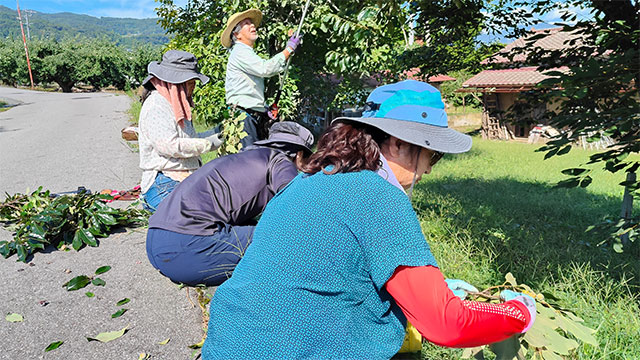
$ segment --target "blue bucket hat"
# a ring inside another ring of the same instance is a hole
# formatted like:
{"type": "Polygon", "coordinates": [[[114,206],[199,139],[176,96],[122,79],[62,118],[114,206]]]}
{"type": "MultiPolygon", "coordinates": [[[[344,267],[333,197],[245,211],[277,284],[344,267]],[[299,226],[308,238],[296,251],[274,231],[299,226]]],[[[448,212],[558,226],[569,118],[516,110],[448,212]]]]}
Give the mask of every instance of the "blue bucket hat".
{"type": "Polygon", "coordinates": [[[399,82],[381,86],[373,90],[367,99],[367,105],[361,117],[338,117],[332,121],[351,121],[363,123],[377,128],[388,134],[406,142],[435,151],[445,153],[462,153],[470,150],[472,142],[471,137],[449,128],[446,114],[440,92],[433,86],[423,82],[414,80],[407,80],[399,82]]]}

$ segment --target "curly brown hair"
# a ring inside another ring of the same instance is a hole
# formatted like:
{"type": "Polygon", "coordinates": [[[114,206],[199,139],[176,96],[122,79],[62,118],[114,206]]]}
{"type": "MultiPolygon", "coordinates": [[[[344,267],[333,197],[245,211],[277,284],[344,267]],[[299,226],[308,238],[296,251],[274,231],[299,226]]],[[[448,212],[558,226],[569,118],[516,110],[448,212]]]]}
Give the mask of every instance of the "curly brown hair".
{"type": "Polygon", "coordinates": [[[356,122],[334,122],[321,136],[318,143],[316,152],[307,158],[298,158],[296,162],[299,170],[309,174],[314,174],[322,170],[326,174],[354,172],[365,170],[377,171],[382,166],[380,159],[380,144],[390,136],[376,128],[356,122]],[[325,168],[330,165],[334,166],[330,171],[325,168]]]}

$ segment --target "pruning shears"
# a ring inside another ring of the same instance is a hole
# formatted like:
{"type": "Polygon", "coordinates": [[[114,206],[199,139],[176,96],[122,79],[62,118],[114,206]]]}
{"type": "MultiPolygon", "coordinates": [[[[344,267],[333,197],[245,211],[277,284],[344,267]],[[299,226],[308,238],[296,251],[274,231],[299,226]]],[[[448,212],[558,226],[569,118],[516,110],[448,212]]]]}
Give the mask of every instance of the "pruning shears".
{"type": "MultiPolygon", "coordinates": [[[[290,62],[292,57],[295,54],[291,54],[287,60],[285,66],[283,73],[279,79],[279,88],[276,94],[274,102],[269,108],[268,115],[272,120],[276,120],[278,116],[278,109],[279,111],[278,103],[280,99],[284,86],[285,81],[288,76],[290,62]]],[[[302,16],[295,34],[296,37],[300,36],[302,26],[304,22],[310,2],[310,0],[307,0],[305,6],[303,10],[302,16]]]]}

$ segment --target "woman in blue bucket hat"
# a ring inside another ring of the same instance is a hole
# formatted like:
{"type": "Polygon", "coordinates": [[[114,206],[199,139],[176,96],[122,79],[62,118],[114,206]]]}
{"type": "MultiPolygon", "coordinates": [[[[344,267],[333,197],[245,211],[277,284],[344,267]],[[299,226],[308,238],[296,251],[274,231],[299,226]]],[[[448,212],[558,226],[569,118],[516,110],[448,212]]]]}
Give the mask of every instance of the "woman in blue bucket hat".
{"type": "Polygon", "coordinates": [[[336,118],[320,139],[315,153],[297,165],[302,172],[271,200],[256,227],[252,244],[230,279],[218,288],[211,302],[208,334],[203,349],[203,359],[247,359],[252,358],[303,359],[388,359],[398,352],[403,342],[408,319],[428,342],[450,347],[473,347],[500,341],[528,330],[535,320],[535,301],[526,295],[511,292],[502,294],[506,302],[497,305],[464,300],[464,292],[459,297],[451,290],[474,289],[463,281],[445,281],[425,239],[416,215],[406,194],[424,173],[428,173],[444,153],[461,153],[470,150],[471,138],[449,128],[440,94],[434,87],[422,82],[408,80],[376,88],[367,99],[368,108],[360,118],[336,118]]]}

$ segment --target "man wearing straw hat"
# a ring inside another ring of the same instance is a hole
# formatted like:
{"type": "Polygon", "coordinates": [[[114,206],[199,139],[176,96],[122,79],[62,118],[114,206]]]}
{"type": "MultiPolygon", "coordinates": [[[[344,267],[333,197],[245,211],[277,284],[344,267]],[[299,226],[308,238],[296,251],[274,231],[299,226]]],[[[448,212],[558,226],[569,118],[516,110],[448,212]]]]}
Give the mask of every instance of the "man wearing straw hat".
{"type": "Polygon", "coordinates": [[[227,66],[225,89],[226,93],[226,104],[234,106],[248,114],[244,121],[244,130],[248,135],[240,141],[244,149],[256,141],[266,139],[269,120],[265,103],[264,89],[264,78],[272,77],[284,70],[286,61],[300,43],[300,36],[291,36],[284,50],[271,58],[266,60],[258,56],[254,50],[255,43],[258,37],[257,28],[260,24],[262,19],[262,12],[257,9],[250,9],[230,16],[225,29],[221,36],[221,44],[231,50],[227,66]]]}

